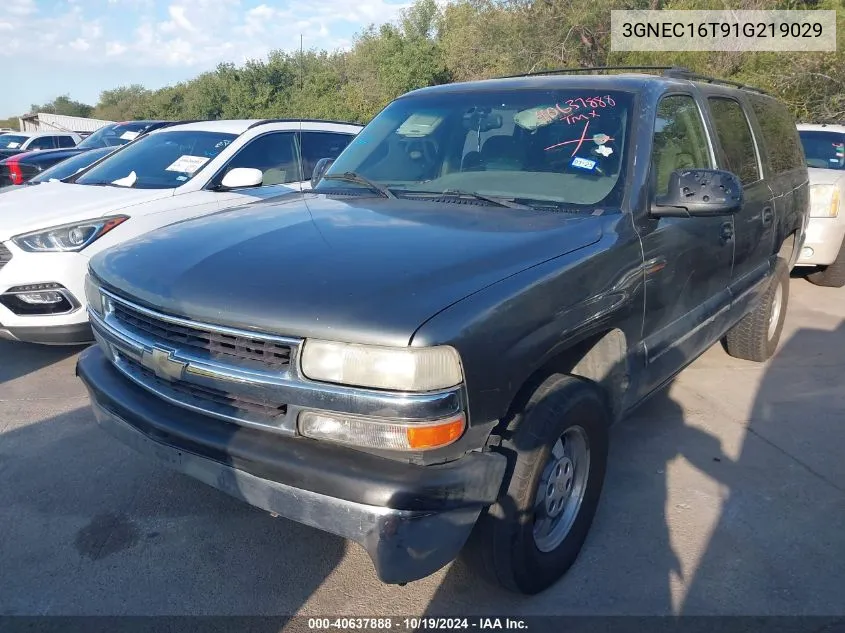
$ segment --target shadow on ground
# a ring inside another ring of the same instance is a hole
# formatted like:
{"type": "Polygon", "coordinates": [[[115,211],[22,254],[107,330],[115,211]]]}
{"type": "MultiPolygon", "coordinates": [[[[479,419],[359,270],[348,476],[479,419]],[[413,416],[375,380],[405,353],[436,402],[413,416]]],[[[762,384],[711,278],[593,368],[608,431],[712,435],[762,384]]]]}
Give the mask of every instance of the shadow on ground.
{"type": "Polygon", "coordinates": [[[70,357],[82,350],[84,346],[69,347],[65,346],[46,346],[0,340],[0,385],[26,375],[70,357]]]}

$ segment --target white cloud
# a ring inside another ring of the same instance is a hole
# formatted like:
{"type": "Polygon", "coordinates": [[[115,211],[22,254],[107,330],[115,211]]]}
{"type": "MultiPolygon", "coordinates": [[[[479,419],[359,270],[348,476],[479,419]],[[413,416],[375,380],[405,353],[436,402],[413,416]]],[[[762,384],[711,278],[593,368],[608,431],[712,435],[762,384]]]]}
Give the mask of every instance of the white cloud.
{"type": "Polygon", "coordinates": [[[75,50],[80,51],[85,51],[90,49],[91,45],[85,39],[81,38],[77,38],[69,43],[69,47],[75,50]]]}
{"type": "Polygon", "coordinates": [[[36,12],[35,0],[5,0],[4,3],[3,12],[8,15],[15,16],[25,16],[36,12]]]}
{"type": "MultiPolygon", "coordinates": [[[[333,50],[350,48],[353,34],[371,23],[393,21],[410,0],[400,4],[385,0],[331,0],[305,5],[293,0],[107,0],[95,10],[89,2],[66,2],[48,11],[39,11],[34,0],[0,0],[0,32],[8,31],[32,34],[27,38],[34,62],[71,62],[80,67],[96,69],[106,64],[120,64],[122,68],[139,67],[184,70],[186,77],[224,62],[241,63],[246,60],[263,58],[273,49],[298,50],[301,34],[306,48],[333,50]]],[[[0,50],[0,60],[11,57],[19,45],[6,40],[0,50]]]]}

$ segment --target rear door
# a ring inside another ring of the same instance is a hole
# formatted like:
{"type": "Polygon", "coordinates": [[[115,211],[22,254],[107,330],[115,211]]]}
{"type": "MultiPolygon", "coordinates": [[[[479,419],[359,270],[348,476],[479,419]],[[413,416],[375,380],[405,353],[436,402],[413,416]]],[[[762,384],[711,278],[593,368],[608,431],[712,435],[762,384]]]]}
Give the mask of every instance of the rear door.
{"type": "Polygon", "coordinates": [[[743,187],[743,207],[734,217],[734,250],[733,269],[729,287],[735,301],[752,300],[754,295],[761,290],[771,268],[770,257],[774,249],[775,213],[773,194],[763,176],[761,157],[762,153],[753,132],[745,105],[731,92],[707,95],[708,108],[718,143],[717,160],[719,168],[732,172],[739,177],[743,187]]]}
{"type": "Polygon", "coordinates": [[[336,159],[353,139],[354,135],[346,133],[322,131],[302,131],[301,136],[301,155],[304,181],[302,189],[310,189],[310,180],[316,163],[323,158],[329,158],[336,159]]]}

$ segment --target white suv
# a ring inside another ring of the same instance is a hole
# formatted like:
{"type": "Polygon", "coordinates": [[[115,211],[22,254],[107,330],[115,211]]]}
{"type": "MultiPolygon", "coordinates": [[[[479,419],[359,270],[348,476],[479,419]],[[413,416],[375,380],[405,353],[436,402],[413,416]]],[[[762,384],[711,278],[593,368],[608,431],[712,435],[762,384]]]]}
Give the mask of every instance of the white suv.
{"type": "Polygon", "coordinates": [[[275,120],[271,121],[219,121],[186,123],[155,131],[127,145],[65,182],[52,182],[7,193],[0,198],[0,338],[48,344],[78,344],[92,340],[85,307],[84,281],[90,257],[102,250],[171,223],[251,202],[309,188],[311,173],[319,158],[336,158],[362,127],[337,122],[275,120]]]}

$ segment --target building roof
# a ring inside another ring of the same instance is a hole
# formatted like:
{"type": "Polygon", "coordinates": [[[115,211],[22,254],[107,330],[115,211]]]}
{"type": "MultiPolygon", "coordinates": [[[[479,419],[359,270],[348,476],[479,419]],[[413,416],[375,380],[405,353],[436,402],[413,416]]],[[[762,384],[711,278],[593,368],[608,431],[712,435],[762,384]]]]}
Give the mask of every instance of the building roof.
{"type": "Polygon", "coordinates": [[[46,113],[31,113],[19,117],[21,130],[30,131],[93,132],[104,126],[113,122],[111,121],[46,113]]]}

